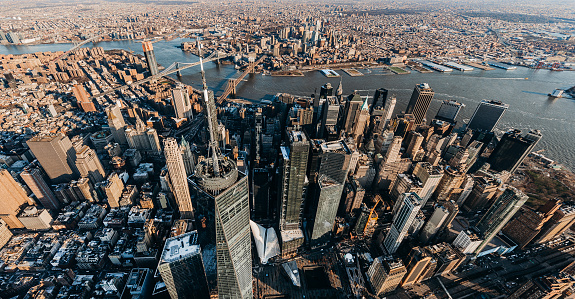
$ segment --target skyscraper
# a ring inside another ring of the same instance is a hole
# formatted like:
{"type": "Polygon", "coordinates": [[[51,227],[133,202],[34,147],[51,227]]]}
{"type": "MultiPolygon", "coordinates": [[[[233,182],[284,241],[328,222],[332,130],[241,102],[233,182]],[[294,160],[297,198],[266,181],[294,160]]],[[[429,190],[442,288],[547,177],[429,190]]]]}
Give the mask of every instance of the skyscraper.
{"type": "Polygon", "coordinates": [[[10,239],[13,235],[9,229],[8,226],[4,220],[0,219],[0,249],[1,249],[8,243],[10,239]]]}
{"type": "Polygon", "coordinates": [[[135,149],[151,154],[161,154],[161,149],[157,133],[154,128],[148,128],[144,122],[140,118],[136,113],[136,124],[134,127],[130,127],[125,130],[125,134],[129,147],[135,149]]]}
{"type": "Polygon", "coordinates": [[[545,243],[555,238],[560,235],[572,226],[575,222],[575,207],[571,204],[563,203],[559,209],[553,215],[544,225],[533,241],[540,244],[545,243]]]}
{"type": "Polygon", "coordinates": [[[434,198],[438,201],[443,201],[449,199],[452,193],[459,188],[462,184],[465,178],[464,174],[456,169],[449,167],[445,167],[444,174],[434,192],[434,198]]]}
{"type": "Polygon", "coordinates": [[[441,105],[435,117],[435,119],[446,121],[450,123],[455,124],[456,122],[455,120],[461,110],[465,105],[456,101],[452,100],[444,100],[441,105]]]}
{"type": "Polygon", "coordinates": [[[512,174],[519,167],[525,158],[533,149],[542,137],[542,134],[537,130],[529,131],[525,136],[521,136],[521,130],[511,130],[505,133],[491,154],[488,161],[491,165],[491,169],[498,171],[508,171],[512,174]]]}
{"type": "Polygon", "coordinates": [[[413,284],[418,283],[424,280],[428,277],[432,275],[436,267],[436,261],[432,255],[425,248],[419,247],[415,247],[411,249],[411,250],[407,258],[407,273],[404,278],[402,282],[402,286],[408,286],[413,284]]]}
{"type": "Polygon", "coordinates": [[[21,206],[28,202],[28,197],[23,189],[13,178],[8,170],[4,169],[0,169],[0,195],[0,206],[2,207],[0,210],[0,219],[4,220],[10,228],[20,228],[24,227],[23,225],[16,216],[20,210],[21,206]]]}
{"type": "Polygon", "coordinates": [[[435,93],[427,83],[422,83],[417,85],[416,85],[406,109],[406,114],[413,114],[415,120],[415,124],[421,124],[425,118],[431,102],[435,93]]]}
{"type": "Polygon", "coordinates": [[[176,88],[172,89],[172,95],[173,105],[175,112],[176,118],[192,118],[192,107],[188,90],[186,86],[182,85],[178,85],[176,88]]]}
{"type": "Polygon", "coordinates": [[[444,222],[448,219],[450,214],[449,210],[445,207],[441,205],[436,205],[433,213],[431,217],[427,222],[423,228],[420,234],[420,239],[423,244],[425,244],[430,241],[431,237],[432,239],[442,226],[444,222]]]}
{"type": "Polygon", "coordinates": [[[142,41],[143,50],[150,73],[153,76],[158,74],[158,68],[154,52],[152,42],[148,41],[144,41],[143,43],[142,41]]]}
{"type": "Polygon", "coordinates": [[[73,87],[73,93],[76,99],[78,106],[85,112],[97,112],[93,102],[90,100],[89,96],[84,87],[80,84],[75,84],[73,87]]]}
{"type": "Polygon", "coordinates": [[[314,205],[314,210],[312,213],[313,225],[307,225],[311,229],[309,235],[311,236],[310,241],[312,247],[317,247],[327,243],[330,239],[338,208],[343,188],[343,184],[325,175],[320,175],[317,188],[317,205],[314,205]]]}
{"type": "Polygon", "coordinates": [[[108,177],[106,183],[102,187],[107,198],[110,207],[115,208],[120,206],[120,199],[124,188],[124,184],[122,180],[121,180],[116,172],[112,172],[108,177]]]}
{"type": "Polygon", "coordinates": [[[60,207],[60,203],[51,190],[46,182],[42,176],[41,171],[36,165],[32,164],[24,169],[20,174],[22,179],[34,194],[40,203],[47,209],[56,210],[60,207]]]}
{"type": "Polygon", "coordinates": [[[375,108],[382,108],[386,106],[387,105],[388,91],[388,90],[384,88],[380,88],[375,90],[375,92],[370,112],[371,114],[375,108]]]}
{"type": "Polygon", "coordinates": [[[238,171],[236,162],[221,155],[216,137],[216,125],[215,106],[213,92],[208,91],[205,79],[205,74],[201,63],[203,90],[203,98],[205,103],[208,122],[208,131],[210,139],[207,158],[197,165],[193,182],[200,193],[198,200],[199,214],[203,214],[206,224],[205,233],[210,234],[215,231],[215,240],[210,236],[206,236],[205,241],[211,243],[215,242],[216,247],[218,296],[223,299],[233,299],[238,298],[247,299],[253,297],[252,282],[251,241],[249,221],[250,216],[248,176],[238,171]]]}
{"type": "Polygon", "coordinates": [[[164,140],[164,154],[166,159],[166,163],[172,187],[172,191],[180,213],[180,218],[193,219],[194,214],[187,179],[185,166],[179,146],[175,138],[168,138],[164,140]]]}
{"type": "Polygon", "coordinates": [[[495,128],[503,115],[510,106],[499,101],[489,100],[482,100],[474,112],[467,126],[467,129],[490,132],[495,128]]]}
{"type": "Polygon", "coordinates": [[[342,125],[342,129],[349,134],[353,134],[353,128],[355,124],[359,117],[360,111],[361,113],[361,108],[364,102],[358,93],[354,93],[349,95],[344,109],[345,113],[342,120],[343,121],[342,125]]]}
{"type": "Polygon", "coordinates": [[[323,86],[321,86],[320,91],[320,98],[326,98],[333,95],[333,88],[331,84],[332,83],[327,83],[323,86]]]}
{"type": "Polygon", "coordinates": [[[340,105],[338,99],[335,97],[328,97],[323,104],[322,113],[322,118],[319,131],[318,138],[327,138],[330,131],[337,131],[337,124],[340,111],[340,105]]]}
{"type": "Polygon", "coordinates": [[[27,141],[27,143],[32,152],[53,183],[63,183],[68,182],[76,177],[76,167],[75,163],[76,157],[76,153],[69,138],[60,133],[58,134],[37,135],[27,141]]]}
{"type": "Polygon", "coordinates": [[[377,296],[381,296],[384,294],[395,290],[400,283],[407,272],[406,268],[400,259],[377,257],[367,271],[367,277],[377,296]]]}
{"type": "Polygon", "coordinates": [[[82,177],[87,177],[95,184],[103,181],[106,175],[105,171],[95,151],[86,145],[84,145],[77,153],[76,162],[76,166],[79,172],[82,177]]]}
{"type": "Polygon", "coordinates": [[[397,211],[393,216],[391,228],[384,240],[382,244],[388,254],[394,254],[403,240],[412,224],[421,207],[421,203],[422,199],[415,193],[403,193],[397,200],[393,209],[397,211]],[[398,205],[398,208],[394,207],[398,205]]]}
{"type": "Polygon", "coordinates": [[[529,208],[523,208],[514,219],[510,221],[502,230],[505,235],[511,239],[522,249],[530,243],[541,230],[545,223],[551,219],[556,211],[560,208],[561,202],[558,199],[550,200],[544,205],[539,207],[536,211],[529,208]]]}
{"type": "Polygon", "coordinates": [[[363,139],[364,133],[370,117],[369,108],[367,101],[367,96],[360,108],[359,114],[356,121],[354,122],[351,134],[355,143],[355,144],[359,146],[363,139]]]}
{"type": "Polygon", "coordinates": [[[442,168],[438,166],[434,166],[427,162],[420,162],[415,165],[413,172],[413,175],[417,177],[422,183],[422,190],[419,194],[422,200],[421,204],[423,208],[429,199],[430,199],[442,178],[444,172],[442,168]]]}
{"type": "Polygon", "coordinates": [[[198,241],[198,235],[196,231],[192,231],[181,235],[169,238],[166,240],[159,264],[158,265],[158,270],[165,284],[172,299],[189,298],[193,298],[202,299],[210,297],[202,256],[200,245],[198,241]]]}
{"type": "Polygon", "coordinates": [[[302,131],[287,131],[287,137],[289,146],[282,146],[281,149],[283,159],[282,164],[283,168],[282,175],[280,199],[279,206],[279,224],[280,230],[289,230],[301,228],[301,216],[303,208],[303,203],[307,182],[306,174],[310,143],[302,131]]]}
{"type": "Polygon", "coordinates": [[[527,201],[528,197],[516,188],[509,186],[507,188],[500,197],[496,199],[486,213],[477,224],[476,227],[482,235],[483,239],[482,243],[477,248],[474,253],[475,255],[479,254],[488,243],[492,240],[514,215],[521,206],[527,201]]]}
{"type": "Polygon", "coordinates": [[[113,138],[116,143],[120,144],[124,148],[128,146],[128,144],[125,133],[126,125],[119,106],[115,104],[114,106],[108,107],[106,111],[108,119],[108,124],[113,138]]]}
{"type": "Polygon", "coordinates": [[[194,155],[191,150],[190,144],[184,139],[183,137],[180,143],[180,149],[182,153],[182,156],[186,172],[186,176],[189,176],[193,174],[195,166],[195,159],[194,155]]]}

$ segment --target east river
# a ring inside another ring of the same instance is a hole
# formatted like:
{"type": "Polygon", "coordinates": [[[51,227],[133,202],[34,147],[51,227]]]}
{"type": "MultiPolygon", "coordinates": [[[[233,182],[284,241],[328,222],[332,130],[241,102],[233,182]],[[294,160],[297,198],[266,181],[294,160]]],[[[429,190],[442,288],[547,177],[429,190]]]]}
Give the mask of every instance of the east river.
{"type": "MultiPolygon", "coordinates": [[[[575,71],[556,72],[519,67],[515,70],[507,71],[500,69],[485,71],[477,69],[469,72],[454,71],[450,73],[418,73],[413,70],[411,74],[401,75],[385,75],[376,69],[357,69],[366,75],[358,77],[350,77],[342,71],[338,71],[342,77],[344,95],[357,90],[363,95],[373,95],[373,91],[378,88],[386,88],[397,97],[396,113],[404,110],[415,85],[424,82],[429,83],[436,93],[428,113],[428,117],[433,117],[444,99],[453,99],[466,105],[459,116],[461,124],[471,116],[479,102],[483,99],[499,100],[511,106],[498,125],[499,130],[514,128],[522,130],[539,129],[544,136],[536,148],[546,150],[543,154],[575,171],[575,100],[567,99],[551,99],[546,95],[557,88],[565,89],[575,85],[575,71]]],[[[325,83],[329,82],[336,88],[341,78],[327,78],[317,71],[305,73],[305,77],[275,77],[256,74],[247,76],[245,82],[240,83],[237,89],[238,96],[255,102],[281,92],[297,95],[308,96],[325,83]]],[[[158,63],[166,68],[174,62],[197,62],[198,58],[177,48],[181,42],[190,40],[177,39],[170,41],[160,41],[153,44],[158,63]]],[[[236,78],[241,73],[231,65],[217,65],[209,62],[206,66],[206,76],[209,87],[213,89],[217,95],[222,92],[229,78],[236,78]]],[[[51,44],[49,45],[15,46],[0,46],[0,54],[19,54],[46,51],[65,51],[71,48],[71,44],[51,44]]],[[[97,45],[106,49],[123,49],[142,54],[141,43],[133,41],[98,42],[97,45]]],[[[199,67],[194,67],[183,71],[182,81],[197,88],[201,87],[199,67]]]]}

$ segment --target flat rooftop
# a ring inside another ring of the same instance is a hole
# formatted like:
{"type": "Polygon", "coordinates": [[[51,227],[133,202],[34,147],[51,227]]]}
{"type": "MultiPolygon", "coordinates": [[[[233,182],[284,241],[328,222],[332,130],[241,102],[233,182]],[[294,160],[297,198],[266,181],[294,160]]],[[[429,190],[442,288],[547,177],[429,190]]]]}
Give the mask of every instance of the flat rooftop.
{"type": "Polygon", "coordinates": [[[188,233],[167,239],[162,253],[160,263],[169,263],[183,258],[189,256],[195,255],[201,252],[200,246],[198,242],[198,236],[196,230],[188,233]]]}

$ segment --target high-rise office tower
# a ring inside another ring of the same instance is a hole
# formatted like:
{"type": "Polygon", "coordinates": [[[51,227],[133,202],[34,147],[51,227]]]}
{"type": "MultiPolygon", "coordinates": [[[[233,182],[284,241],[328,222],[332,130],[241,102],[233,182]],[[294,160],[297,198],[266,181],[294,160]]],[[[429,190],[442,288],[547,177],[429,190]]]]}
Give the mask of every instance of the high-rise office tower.
{"type": "Polygon", "coordinates": [[[351,135],[356,145],[360,145],[363,139],[364,133],[370,117],[369,108],[366,97],[363,104],[360,108],[359,114],[356,120],[353,125],[351,135]]]}
{"type": "MultiPolygon", "coordinates": [[[[392,200],[396,200],[404,193],[416,193],[420,194],[422,189],[423,185],[419,179],[411,174],[399,173],[396,179],[391,187],[390,186],[389,196],[392,200]]],[[[393,213],[396,213],[398,208],[401,206],[395,204],[394,208],[393,213]]]]}
{"type": "Polygon", "coordinates": [[[393,209],[397,211],[393,216],[392,225],[382,244],[387,253],[391,254],[395,253],[397,249],[403,240],[412,224],[421,207],[421,203],[422,199],[415,193],[404,193],[398,198],[393,209]],[[396,210],[395,206],[400,206],[396,210]]]}
{"type": "Polygon", "coordinates": [[[407,136],[410,137],[410,141],[406,151],[406,155],[413,160],[416,156],[416,155],[419,151],[424,140],[424,136],[419,133],[414,131],[410,131],[407,136]]]}
{"type": "Polygon", "coordinates": [[[39,202],[47,209],[56,210],[60,207],[60,203],[42,176],[41,170],[34,164],[30,164],[20,174],[22,179],[34,194],[39,202]]]}
{"type": "Polygon", "coordinates": [[[187,87],[183,85],[178,85],[176,88],[172,89],[172,95],[173,105],[175,112],[176,118],[192,118],[192,106],[190,100],[189,92],[187,87]]]}
{"type": "Polygon", "coordinates": [[[496,179],[487,177],[475,177],[473,186],[469,194],[466,199],[463,203],[463,209],[467,211],[477,211],[489,207],[492,201],[500,192],[501,182],[496,179]]]}
{"type": "Polygon", "coordinates": [[[282,174],[280,200],[278,208],[279,210],[279,224],[280,230],[289,230],[301,228],[301,219],[305,194],[307,187],[306,171],[310,145],[308,140],[302,131],[287,131],[288,146],[281,146],[282,158],[282,174]]]}
{"type": "Polygon", "coordinates": [[[425,118],[431,102],[435,93],[427,83],[422,83],[417,85],[416,85],[406,109],[406,114],[413,114],[415,121],[415,125],[421,124],[425,118]]]}
{"type": "Polygon", "coordinates": [[[198,234],[195,230],[181,235],[169,238],[166,240],[158,267],[158,271],[161,276],[172,299],[189,298],[195,298],[200,299],[209,298],[210,294],[205,273],[201,250],[198,240],[198,234]]]}
{"type": "Polygon", "coordinates": [[[391,291],[395,290],[400,283],[407,272],[406,268],[400,259],[377,257],[367,271],[367,278],[375,292],[375,295],[380,296],[391,291]]]}
{"type": "Polygon", "coordinates": [[[82,110],[84,112],[97,112],[97,111],[94,104],[90,99],[88,94],[85,89],[81,84],[75,84],[73,87],[73,93],[76,99],[78,105],[82,110]]]}
{"type": "Polygon", "coordinates": [[[172,191],[180,213],[180,217],[186,219],[193,219],[194,214],[187,179],[185,166],[179,146],[175,138],[168,138],[164,140],[164,154],[166,159],[166,163],[172,187],[172,191]]]}
{"type": "Polygon", "coordinates": [[[8,226],[4,220],[0,219],[0,249],[1,249],[8,243],[10,239],[13,235],[9,229],[9,227],[8,226]]]}
{"type": "Polygon", "coordinates": [[[332,83],[326,83],[325,85],[320,87],[320,98],[326,98],[333,95],[333,88],[331,84],[332,83]]]}
{"type": "Polygon", "coordinates": [[[395,136],[399,136],[403,138],[406,138],[408,132],[415,130],[417,126],[416,120],[413,114],[397,114],[390,122],[390,130],[393,130],[395,136]]]}
{"type": "Polygon", "coordinates": [[[313,225],[307,225],[310,229],[310,242],[313,247],[317,247],[327,243],[330,239],[332,230],[334,225],[339,203],[343,189],[343,184],[325,175],[320,175],[317,186],[317,203],[312,210],[313,225]]]}
{"type": "Polygon", "coordinates": [[[75,163],[76,157],[76,153],[69,138],[61,133],[59,134],[37,135],[27,141],[27,143],[32,152],[53,183],[60,183],[69,182],[77,176],[75,163]]]}
{"type": "Polygon", "coordinates": [[[318,174],[321,175],[326,175],[343,186],[347,178],[349,171],[354,171],[357,165],[359,158],[359,153],[356,149],[353,143],[348,140],[343,139],[335,141],[321,143],[320,147],[321,153],[321,157],[318,174]]]}
{"type": "Polygon", "coordinates": [[[76,166],[79,172],[82,177],[87,177],[95,184],[103,181],[106,175],[105,171],[95,151],[88,146],[84,145],[76,154],[76,166]]]}
{"type": "Polygon", "coordinates": [[[445,221],[449,218],[450,212],[447,208],[442,205],[436,205],[433,213],[421,231],[420,236],[420,241],[424,244],[428,243],[435,235],[440,229],[445,221]]]}
{"type": "Polygon", "coordinates": [[[563,203],[557,211],[553,215],[543,226],[540,231],[537,235],[533,240],[533,242],[541,244],[545,243],[559,236],[572,226],[575,222],[575,207],[571,204],[563,203]]]}
{"type": "Polygon", "coordinates": [[[344,113],[345,113],[342,119],[342,129],[349,134],[353,134],[353,128],[358,119],[364,102],[359,94],[354,93],[349,96],[345,105],[344,113]]]}
{"type": "Polygon", "coordinates": [[[223,299],[252,298],[252,273],[251,250],[249,194],[248,178],[246,174],[239,172],[235,161],[223,157],[219,150],[214,123],[215,115],[215,106],[213,93],[208,91],[202,64],[203,97],[207,110],[209,140],[208,157],[197,165],[194,177],[194,183],[200,193],[198,200],[198,214],[203,215],[207,228],[203,231],[208,234],[214,234],[205,238],[207,243],[215,243],[216,247],[218,296],[223,299]]]}
{"type": "Polygon", "coordinates": [[[434,166],[427,162],[418,162],[413,171],[413,175],[417,177],[421,181],[422,185],[422,190],[419,194],[422,200],[421,206],[424,207],[428,200],[430,199],[442,178],[444,174],[444,172],[442,168],[438,166],[434,166]]]}
{"type": "Polygon", "coordinates": [[[506,170],[512,173],[516,170],[542,137],[542,134],[537,130],[532,130],[524,136],[521,136],[521,130],[511,130],[505,133],[491,154],[488,161],[491,165],[491,169],[498,171],[506,170]]]}
{"type": "Polygon", "coordinates": [[[88,178],[85,177],[71,182],[70,187],[81,201],[98,202],[99,200],[98,194],[94,188],[94,185],[90,182],[88,178]]]}
{"type": "Polygon", "coordinates": [[[489,100],[482,100],[474,112],[467,126],[467,129],[490,132],[495,128],[503,115],[510,106],[499,101],[489,100]]]}
{"type": "Polygon", "coordinates": [[[141,151],[152,154],[157,154],[161,153],[161,149],[157,133],[154,128],[148,128],[145,123],[141,120],[136,113],[136,123],[135,127],[130,127],[125,130],[125,134],[129,147],[141,151]]]}
{"type": "Polygon", "coordinates": [[[323,105],[322,112],[322,119],[318,136],[320,138],[326,138],[332,132],[337,132],[337,124],[340,111],[340,105],[338,99],[335,97],[328,97],[325,101],[323,105]]]}
{"type": "Polygon", "coordinates": [[[106,183],[102,187],[106,196],[108,201],[108,205],[113,208],[120,207],[120,199],[122,195],[124,188],[124,184],[116,172],[112,172],[108,177],[106,183]]]}
{"type": "Polygon", "coordinates": [[[345,195],[342,201],[343,212],[346,214],[350,214],[361,207],[366,190],[363,187],[359,181],[355,179],[352,179],[345,183],[344,191],[345,195]]]}
{"type": "Polygon", "coordinates": [[[503,233],[517,244],[519,248],[523,249],[530,243],[541,230],[545,223],[550,220],[561,205],[561,202],[557,199],[548,201],[545,205],[541,206],[536,210],[533,210],[529,208],[524,208],[517,214],[519,215],[509,222],[503,229],[503,233]]]}
{"type": "Polygon", "coordinates": [[[388,93],[389,93],[387,89],[383,88],[375,89],[375,93],[373,98],[372,107],[371,105],[370,113],[372,113],[375,108],[384,108],[387,104],[388,93]]]}
{"type": "Polygon", "coordinates": [[[365,203],[362,203],[359,210],[354,211],[359,214],[357,217],[356,223],[353,229],[353,233],[357,236],[364,236],[369,225],[373,225],[373,221],[377,221],[378,217],[377,213],[375,210],[375,206],[370,210],[365,203]]]}
{"type": "Polygon", "coordinates": [[[189,176],[193,174],[195,166],[195,157],[191,150],[191,146],[190,145],[185,139],[183,137],[180,143],[180,149],[182,153],[182,156],[186,172],[186,176],[189,176]]]}
{"type": "Polygon", "coordinates": [[[148,41],[144,41],[143,43],[142,41],[143,50],[149,70],[151,75],[154,76],[158,74],[158,67],[155,56],[153,48],[152,42],[148,41]]]}
{"type": "Polygon", "coordinates": [[[436,259],[437,265],[433,275],[437,276],[444,275],[449,273],[458,268],[463,262],[467,257],[457,249],[456,249],[446,242],[427,246],[424,248],[436,259]]]}
{"type": "Polygon", "coordinates": [[[507,188],[500,197],[496,199],[486,213],[477,224],[476,226],[480,233],[482,234],[483,240],[474,253],[475,255],[479,254],[488,243],[492,240],[514,215],[521,206],[527,201],[528,197],[516,188],[509,186],[507,188]]]}
{"type": "Polygon", "coordinates": [[[397,100],[396,100],[395,96],[392,96],[390,99],[385,102],[384,109],[385,111],[383,116],[383,120],[385,123],[384,127],[382,128],[384,129],[386,128],[393,115],[393,114],[397,100]]]}
{"type": "Polygon", "coordinates": [[[128,147],[128,144],[125,133],[126,125],[120,108],[117,104],[113,106],[109,107],[106,110],[108,120],[108,124],[114,141],[124,147],[128,147]]]}
{"type": "Polygon", "coordinates": [[[25,226],[16,218],[21,206],[28,202],[28,198],[26,193],[19,183],[17,183],[11,175],[9,171],[5,169],[0,169],[0,195],[0,206],[2,207],[0,210],[0,219],[4,220],[10,228],[21,228],[25,226]]]}
{"type": "Polygon", "coordinates": [[[401,285],[403,286],[407,286],[418,283],[430,277],[434,272],[436,268],[437,262],[433,256],[429,251],[424,248],[420,247],[415,247],[411,249],[411,250],[407,258],[407,273],[404,278],[401,285]]]}
{"type": "Polygon", "coordinates": [[[395,182],[398,176],[398,174],[406,172],[412,165],[411,160],[408,159],[406,160],[401,159],[400,151],[403,138],[398,136],[395,136],[390,144],[383,160],[379,164],[378,174],[376,179],[375,186],[381,190],[385,190],[390,188],[395,182]]]}
{"type": "Polygon", "coordinates": [[[435,119],[446,121],[450,123],[455,124],[456,122],[455,120],[461,110],[465,105],[456,101],[452,100],[444,100],[441,105],[435,117],[435,119]]]}

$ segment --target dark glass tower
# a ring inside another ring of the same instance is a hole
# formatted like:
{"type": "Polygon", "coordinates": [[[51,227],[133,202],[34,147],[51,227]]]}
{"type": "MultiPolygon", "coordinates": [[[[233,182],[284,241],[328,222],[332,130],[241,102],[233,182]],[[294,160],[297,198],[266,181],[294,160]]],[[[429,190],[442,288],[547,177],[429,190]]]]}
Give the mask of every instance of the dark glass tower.
{"type": "Polygon", "coordinates": [[[426,115],[427,112],[434,95],[434,92],[431,88],[428,83],[422,83],[417,85],[416,85],[406,109],[406,114],[413,114],[416,124],[421,124],[426,115]]]}
{"type": "Polygon", "coordinates": [[[488,161],[491,165],[491,169],[498,171],[506,170],[512,173],[517,169],[525,158],[533,149],[542,137],[541,133],[537,130],[530,131],[526,136],[521,136],[521,131],[515,129],[507,132],[503,136],[490,156],[488,161]]]}
{"type": "Polygon", "coordinates": [[[491,132],[495,127],[498,123],[503,115],[510,106],[499,101],[489,100],[482,100],[480,104],[477,107],[468,124],[467,129],[479,131],[491,132]]]}
{"type": "Polygon", "coordinates": [[[305,135],[300,131],[288,131],[287,135],[288,137],[289,146],[281,146],[283,169],[281,184],[281,189],[279,207],[280,216],[279,223],[280,230],[290,230],[299,228],[301,224],[301,217],[303,206],[303,202],[307,185],[306,178],[307,163],[309,154],[309,142],[305,135]]]}
{"type": "Polygon", "coordinates": [[[496,199],[486,213],[481,219],[476,226],[480,233],[482,234],[483,240],[474,253],[477,255],[500,231],[528,199],[528,197],[516,188],[509,186],[500,197],[496,199]]]}
{"type": "Polygon", "coordinates": [[[198,235],[196,231],[192,231],[166,240],[160,261],[158,266],[158,270],[165,284],[172,299],[186,298],[199,299],[209,298],[209,291],[205,274],[200,245],[198,242],[198,235]]]}

